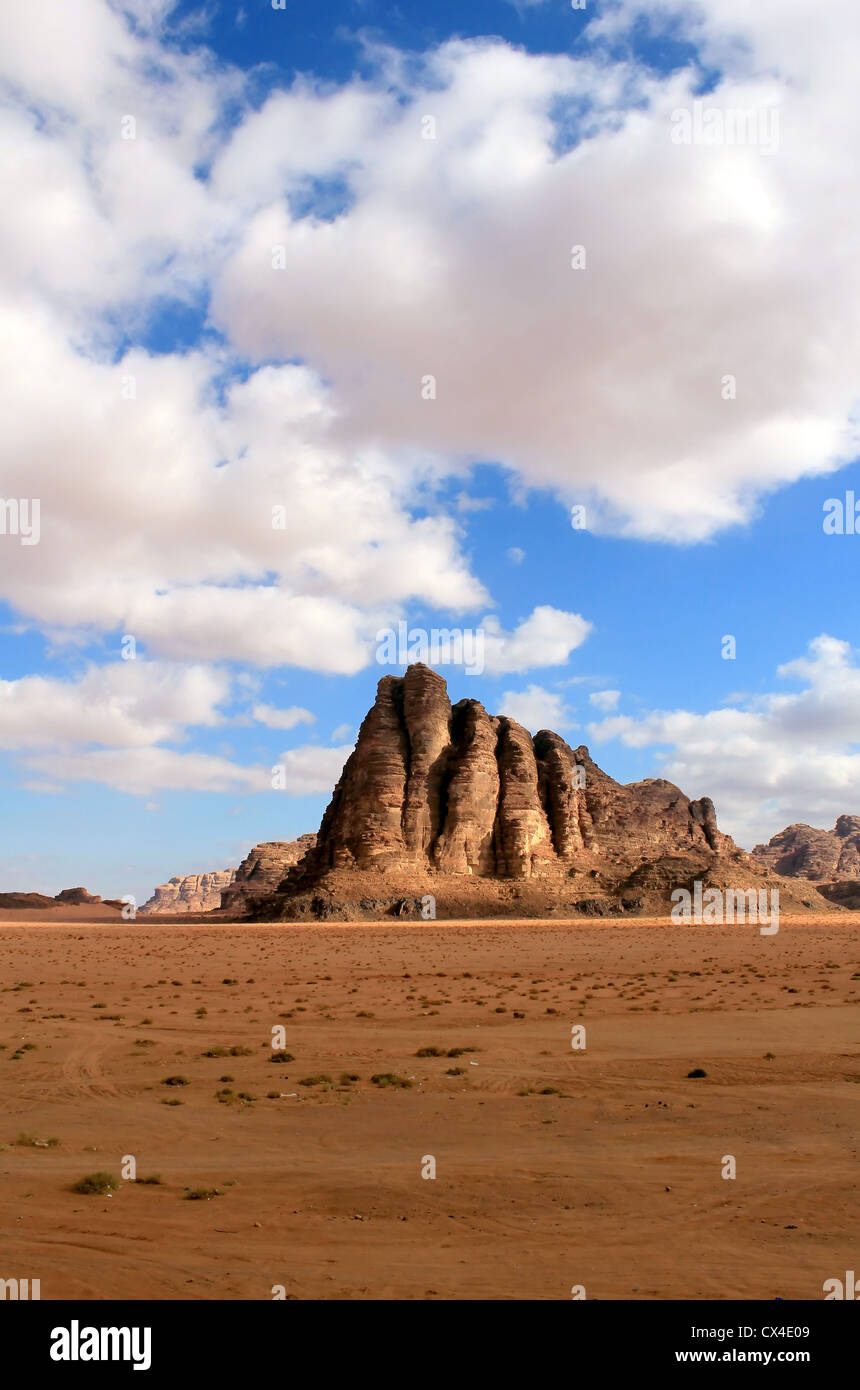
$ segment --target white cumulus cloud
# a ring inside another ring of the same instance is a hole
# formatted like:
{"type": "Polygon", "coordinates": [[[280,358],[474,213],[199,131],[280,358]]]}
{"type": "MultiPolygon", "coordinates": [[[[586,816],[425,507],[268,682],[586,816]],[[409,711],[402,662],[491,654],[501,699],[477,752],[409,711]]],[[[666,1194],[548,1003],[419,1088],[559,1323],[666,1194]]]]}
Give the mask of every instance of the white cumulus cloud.
{"type": "Polygon", "coordinates": [[[285,709],[281,709],[265,704],[256,704],[252,710],[252,718],[270,728],[289,730],[301,723],[312,724],[315,720],[315,715],[310,711],[304,708],[296,706],[285,709]]]}
{"type": "Polygon", "coordinates": [[[736,706],[698,713],[683,709],[648,712],[639,717],[615,715],[589,726],[589,737],[600,744],[615,739],[632,748],[653,748],[662,774],[693,797],[711,796],[716,806],[720,826],[746,848],[767,839],[790,823],[802,822],[830,828],[839,814],[860,814],[860,668],[856,653],[847,642],[824,634],[811,641],[807,655],[782,665],[776,674],[784,679],[802,683],[802,689],[747,697],[736,706]]]}
{"type": "Polygon", "coordinates": [[[542,728],[558,732],[577,727],[572,721],[571,714],[564,704],[561,696],[536,684],[530,684],[524,691],[505,691],[498,699],[499,713],[513,718],[533,734],[542,728]]]}
{"type": "Polygon", "coordinates": [[[540,605],[511,632],[504,631],[495,615],[487,615],[482,622],[485,668],[491,674],[525,671],[533,667],[542,667],[565,664],[571,652],[583,643],[591,630],[592,624],[578,614],[557,609],[550,605],[540,605]]]}

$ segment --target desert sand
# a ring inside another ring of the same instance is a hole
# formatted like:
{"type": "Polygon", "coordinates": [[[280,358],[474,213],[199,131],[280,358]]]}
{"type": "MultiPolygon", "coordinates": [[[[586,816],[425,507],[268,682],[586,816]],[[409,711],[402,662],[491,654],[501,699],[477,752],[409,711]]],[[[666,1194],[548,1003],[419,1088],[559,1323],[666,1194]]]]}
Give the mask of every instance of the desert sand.
{"type": "Polygon", "coordinates": [[[847,913],[782,921],[778,935],[764,937],[753,927],[682,927],[663,921],[230,926],[209,924],[5,922],[0,926],[0,1278],[40,1278],[42,1299],[272,1299],[275,1285],[297,1299],[568,1299],[579,1284],[589,1299],[821,1299],[823,1281],[856,1266],[860,1023],[857,919],[847,913]],[[121,1181],[112,1196],[79,1195],[71,1184],[102,1169],[121,1181]],[[124,1155],[134,1155],[138,1178],[160,1176],[160,1185],[121,1180],[124,1155]],[[272,1062],[272,1027],[282,1025],[290,1061],[272,1062]],[[586,1025],[585,1051],[571,1048],[571,1028],[586,1025]],[[720,1176],[727,1154],[736,1159],[736,1179],[720,1176]],[[221,1195],[186,1200],[198,1188],[221,1195]],[[372,1082],[388,1075],[411,1085],[372,1082]]]}

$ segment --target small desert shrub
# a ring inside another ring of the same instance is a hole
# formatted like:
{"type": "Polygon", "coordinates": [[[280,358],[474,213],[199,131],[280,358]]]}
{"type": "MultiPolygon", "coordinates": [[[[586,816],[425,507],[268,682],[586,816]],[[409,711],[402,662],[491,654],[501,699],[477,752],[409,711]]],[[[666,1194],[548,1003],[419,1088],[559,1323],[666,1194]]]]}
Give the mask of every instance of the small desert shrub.
{"type": "Polygon", "coordinates": [[[455,1067],[447,1069],[446,1075],[451,1076],[460,1076],[465,1074],[465,1069],[460,1067],[455,1067]]]}
{"type": "Polygon", "coordinates": [[[284,1050],[280,1050],[273,1053],[270,1059],[271,1063],[281,1063],[285,1064],[294,1061],[294,1055],[284,1050]]]}
{"type": "Polygon", "coordinates": [[[371,1018],[375,1017],[374,1013],[370,1011],[359,1011],[356,1015],[357,1018],[371,1018]]]}
{"type": "Polygon", "coordinates": [[[420,1058],[437,1057],[442,1057],[446,1056],[446,1052],[444,1048],[433,1046],[419,1048],[415,1055],[420,1058]]]}
{"type": "Polygon", "coordinates": [[[707,1075],[706,1071],[700,1068],[695,1068],[686,1074],[688,1078],[705,1078],[707,1075]]]}
{"type": "Polygon", "coordinates": [[[179,1098],[163,1098],[161,1102],[164,1105],[173,1107],[180,1106],[184,1104],[179,1098]]]}
{"type": "Polygon", "coordinates": [[[412,1082],[408,1079],[400,1077],[393,1073],[372,1074],[371,1079],[371,1083],[381,1088],[411,1088],[412,1082]]]}
{"type": "Polygon", "coordinates": [[[41,1140],[34,1134],[27,1132],[20,1132],[13,1144],[19,1147],[45,1147],[52,1148],[60,1146],[60,1140],[57,1138],[50,1138],[46,1140],[41,1140]]]}
{"type": "Polygon", "coordinates": [[[332,1078],[326,1074],[318,1074],[300,1079],[299,1084],[305,1087],[311,1087],[319,1085],[333,1085],[332,1078]]]}
{"type": "Polygon", "coordinates": [[[184,1200],[207,1200],[218,1196],[223,1195],[220,1189],[214,1188],[199,1188],[187,1190],[184,1200]]]}
{"type": "Polygon", "coordinates": [[[119,1180],[109,1173],[101,1171],[87,1175],[74,1184],[71,1190],[84,1195],[102,1195],[118,1189],[120,1185],[119,1180]]]}
{"type": "Polygon", "coordinates": [[[179,1075],[174,1075],[163,1079],[162,1084],[171,1087],[188,1085],[189,1081],[186,1077],[179,1075]]]}
{"type": "Polygon", "coordinates": [[[354,1083],[360,1079],[359,1075],[354,1073],[342,1072],[339,1078],[339,1084],[345,1086],[354,1083]]]}
{"type": "Polygon", "coordinates": [[[138,1184],[147,1185],[163,1185],[163,1182],[159,1174],[153,1174],[145,1177],[141,1177],[136,1180],[138,1184]]]}

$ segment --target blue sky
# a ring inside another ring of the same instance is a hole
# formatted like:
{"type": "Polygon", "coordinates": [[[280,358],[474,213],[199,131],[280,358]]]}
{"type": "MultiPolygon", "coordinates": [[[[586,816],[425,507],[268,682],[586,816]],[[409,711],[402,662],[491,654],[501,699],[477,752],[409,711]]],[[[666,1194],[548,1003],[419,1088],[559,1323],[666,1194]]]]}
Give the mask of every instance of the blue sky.
{"type": "Polygon", "coordinates": [[[2,18],[2,138],[16,187],[0,265],[0,313],[6,338],[3,499],[40,499],[38,544],[7,516],[0,544],[2,887],[53,892],[79,882],[104,895],[146,897],[171,875],[234,866],[253,843],[314,830],[380,677],[376,632],[392,624],[486,632],[485,670],[445,669],[450,692],[582,743],[620,781],[665,774],[692,796],[713,795],[721,827],[747,848],[796,819],[824,825],[860,806],[860,690],[853,605],[859,536],[824,531],[824,503],[856,487],[860,274],[854,256],[857,14],[841,2],[809,36],[805,7],[671,0],[659,20],[638,0],[575,9],[560,0],[455,4],[206,5],[83,0],[74,23],[51,8],[52,43],[36,42],[49,0],[11,4],[2,18]],[[679,119],[697,108],[711,135],[676,140],[679,119]],[[286,790],[271,789],[273,765],[285,766],[286,790]]]}

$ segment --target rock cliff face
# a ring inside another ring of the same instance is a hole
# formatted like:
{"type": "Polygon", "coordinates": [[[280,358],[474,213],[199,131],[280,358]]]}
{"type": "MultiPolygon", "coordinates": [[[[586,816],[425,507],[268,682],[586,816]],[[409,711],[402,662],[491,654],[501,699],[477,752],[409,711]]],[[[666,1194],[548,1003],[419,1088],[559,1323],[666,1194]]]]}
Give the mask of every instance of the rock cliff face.
{"type": "Polygon", "coordinates": [[[815,885],[818,892],[833,903],[855,910],[860,908],[860,816],[841,815],[831,831],[820,830],[801,823],[790,825],[776,835],[765,845],[757,845],[752,852],[752,857],[764,867],[775,873],[791,878],[806,879],[815,885]]]}
{"type": "Polygon", "coordinates": [[[153,895],[139,910],[139,915],[149,915],[210,912],[221,907],[222,892],[230,885],[237,871],[231,869],[211,872],[198,875],[176,876],[167,883],[156,888],[153,895]]]}
{"type": "Polygon", "coordinates": [[[221,893],[220,905],[223,912],[230,916],[242,916],[259,901],[275,893],[289,872],[317,842],[316,834],[304,834],[294,841],[264,842],[254,847],[231,877],[231,881],[221,893]]]}
{"type": "Polygon", "coordinates": [[[834,829],[829,831],[817,829],[804,824],[792,824],[771,838],[767,845],[758,845],[752,851],[752,855],[775,872],[790,877],[800,877],[815,881],[860,879],[860,816],[842,815],[837,819],[834,829]]]}
{"type": "MultiPolygon", "coordinates": [[[[439,899],[441,915],[537,915],[558,910],[600,913],[666,906],[670,890],[700,876],[716,886],[761,886],[769,879],[767,867],[754,862],[719,831],[710,799],[692,800],[662,778],[621,786],[594,764],[585,746],[572,749],[558,735],[544,729],[534,736],[510,717],[489,715],[478,701],[465,699],[451,707],[444,678],[422,664],[411,666],[403,677],[384,676],[323,818],[315,844],[284,879],[282,858],[269,870],[259,847],[243,866],[223,905],[242,898],[252,913],[264,916],[412,915],[425,893],[439,899]],[[252,899],[247,886],[254,878],[262,891],[252,899]]],[[[824,907],[814,888],[801,892],[824,907]]]]}
{"type": "Polygon", "coordinates": [[[696,847],[708,853],[735,847],[717,829],[713,804],[707,799],[692,802],[673,784],[657,779],[622,787],[598,768],[584,746],[572,750],[557,734],[544,730],[533,737],[512,718],[490,716],[476,700],[463,700],[451,708],[444,679],[424,665],[413,665],[402,678],[385,676],[321,824],[317,845],[305,861],[310,876],[332,869],[425,870],[457,875],[520,878],[557,876],[584,855],[632,864],[656,853],[696,847]]]}
{"type": "Polygon", "coordinates": [[[258,901],[275,893],[289,872],[316,843],[316,834],[304,834],[294,841],[265,842],[254,847],[237,869],[210,872],[199,875],[176,876],[167,883],[156,888],[153,895],[138,911],[140,915],[148,915],[213,912],[220,910],[227,915],[244,916],[258,901]]]}

